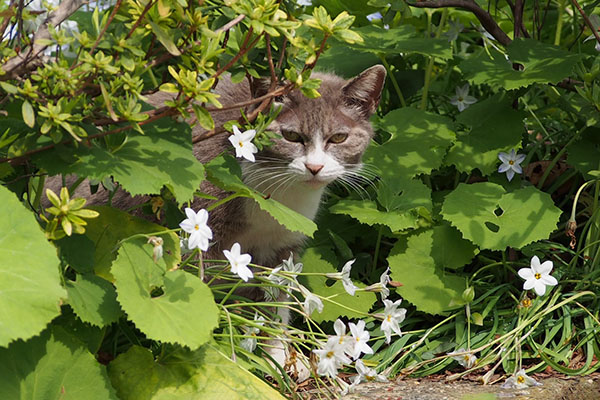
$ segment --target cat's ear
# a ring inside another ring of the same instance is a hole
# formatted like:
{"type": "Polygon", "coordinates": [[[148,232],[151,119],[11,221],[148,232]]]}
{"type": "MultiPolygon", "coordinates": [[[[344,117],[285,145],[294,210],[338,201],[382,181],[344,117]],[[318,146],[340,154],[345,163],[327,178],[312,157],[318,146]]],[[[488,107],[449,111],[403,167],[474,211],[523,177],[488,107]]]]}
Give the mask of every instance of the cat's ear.
{"type": "Polygon", "coordinates": [[[380,65],[376,65],[367,69],[347,83],[342,89],[345,100],[349,105],[358,106],[361,112],[367,117],[374,113],[378,106],[385,81],[386,75],[386,70],[384,66],[380,65]]]}

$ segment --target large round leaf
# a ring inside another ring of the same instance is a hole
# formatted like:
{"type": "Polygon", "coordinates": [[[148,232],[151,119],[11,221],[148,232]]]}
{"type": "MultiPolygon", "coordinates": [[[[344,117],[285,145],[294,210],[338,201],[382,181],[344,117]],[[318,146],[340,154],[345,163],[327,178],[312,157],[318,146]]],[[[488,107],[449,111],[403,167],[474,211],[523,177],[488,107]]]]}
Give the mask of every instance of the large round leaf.
{"type": "Polygon", "coordinates": [[[463,236],[482,248],[496,250],[504,250],[507,246],[520,248],[530,243],[547,238],[556,228],[561,212],[554,204],[549,195],[532,187],[523,188],[507,194],[500,185],[485,182],[468,185],[461,184],[447,196],[442,208],[443,216],[462,232],[463,236]]]}
{"type": "Polygon", "coordinates": [[[150,338],[159,341],[182,344],[195,350],[210,339],[212,331],[217,325],[219,311],[214,301],[211,290],[197,277],[180,270],[168,271],[162,258],[156,264],[152,257],[152,245],[137,241],[123,244],[111,270],[116,280],[117,298],[123,309],[138,328],[150,338]]]}
{"type": "Polygon", "coordinates": [[[80,341],[59,327],[54,327],[41,335],[26,342],[20,341],[13,343],[6,349],[0,349],[0,399],[23,400],[99,400],[116,399],[114,390],[110,384],[104,366],[97,362],[94,357],[80,341]]]}
{"type": "Polygon", "coordinates": [[[40,333],[45,327],[60,311],[59,303],[66,294],[61,285],[56,250],[47,240],[33,216],[17,199],[13,193],[0,186],[0,254],[0,346],[5,346],[14,339],[27,339],[40,333]]]}

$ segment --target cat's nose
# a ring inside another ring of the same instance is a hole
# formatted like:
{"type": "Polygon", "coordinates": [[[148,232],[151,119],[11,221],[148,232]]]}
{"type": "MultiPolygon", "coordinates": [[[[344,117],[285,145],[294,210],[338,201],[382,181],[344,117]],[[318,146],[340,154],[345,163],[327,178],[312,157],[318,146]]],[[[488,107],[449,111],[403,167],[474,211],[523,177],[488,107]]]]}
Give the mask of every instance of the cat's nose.
{"type": "Polygon", "coordinates": [[[316,175],[321,171],[324,166],[325,165],[319,164],[313,164],[305,163],[306,168],[314,175],[316,175]]]}

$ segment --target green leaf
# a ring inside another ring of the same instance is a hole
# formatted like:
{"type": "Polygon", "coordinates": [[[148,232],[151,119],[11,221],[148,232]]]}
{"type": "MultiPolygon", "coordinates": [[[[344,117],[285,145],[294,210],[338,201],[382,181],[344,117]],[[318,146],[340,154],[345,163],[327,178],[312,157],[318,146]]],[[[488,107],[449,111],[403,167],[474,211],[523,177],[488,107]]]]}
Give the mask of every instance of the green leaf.
{"type": "Polygon", "coordinates": [[[383,53],[387,54],[414,53],[437,57],[446,60],[452,58],[452,53],[450,43],[444,39],[427,38],[417,35],[415,28],[407,24],[395,28],[385,29],[372,25],[361,27],[353,30],[363,37],[364,41],[360,43],[354,43],[349,46],[359,50],[378,54],[383,53]]]}
{"type": "MultiPolygon", "coordinates": [[[[360,318],[368,311],[376,300],[375,293],[371,292],[358,291],[352,296],[346,292],[341,281],[337,281],[331,286],[327,286],[328,277],[320,276],[306,276],[304,280],[312,292],[318,295],[330,298],[331,302],[324,298],[323,303],[324,307],[322,312],[315,311],[310,317],[316,322],[329,321],[333,321],[342,315],[351,318],[360,318]]],[[[333,266],[337,261],[335,255],[328,249],[320,247],[316,248],[313,247],[306,250],[302,256],[303,272],[312,273],[335,273],[340,271],[333,266]]],[[[356,282],[355,285],[363,289],[366,285],[356,282]]],[[[341,268],[342,263],[339,263],[341,268]]]]}
{"type": "Polygon", "coordinates": [[[435,235],[436,229],[431,229],[424,232],[400,239],[391,251],[388,261],[390,267],[392,280],[402,283],[396,290],[401,296],[415,305],[418,310],[433,314],[442,314],[451,307],[453,300],[460,296],[465,288],[465,278],[445,272],[442,264],[437,263],[445,259],[444,255],[436,249],[441,246],[451,246],[456,242],[452,238],[448,244],[444,233],[435,235]]]}
{"type": "Polygon", "coordinates": [[[77,280],[67,282],[66,286],[69,297],[69,303],[79,318],[83,321],[96,326],[102,327],[117,321],[122,313],[116,298],[116,291],[112,284],[102,278],[92,275],[78,275],[77,280]]]}
{"type": "Polygon", "coordinates": [[[479,254],[479,249],[468,240],[464,239],[459,231],[446,222],[442,222],[442,224],[434,227],[432,236],[433,244],[431,252],[431,256],[434,260],[436,265],[448,269],[458,269],[471,261],[475,255],[479,254]]]}
{"type": "Polygon", "coordinates": [[[442,215],[462,232],[463,236],[483,249],[502,250],[508,247],[520,248],[532,242],[548,238],[555,229],[562,211],[555,206],[549,194],[540,191],[533,187],[528,187],[506,194],[502,186],[492,183],[484,182],[469,185],[461,183],[454,191],[447,195],[442,208],[442,215]]]}
{"type": "Polygon", "coordinates": [[[197,119],[200,125],[205,129],[209,130],[213,129],[215,125],[213,119],[211,115],[205,108],[200,106],[196,104],[192,104],[193,109],[197,119]]]}
{"type": "Polygon", "coordinates": [[[110,383],[104,366],[97,362],[95,358],[79,340],[67,333],[62,328],[53,327],[41,335],[26,342],[18,341],[12,344],[6,349],[0,348],[0,398],[5,399],[38,400],[96,400],[117,399],[110,383]]]}
{"type": "Polygon", "coordinates": [[[36,159],[37,163],[52,175],[72,173],[100,181],[109,176],[113,176],[131,195],[159,194],[164,184],[170,189],[179,203],[183,203],[192,200],[194,193],[199,187],[204,178],[204,170],[202,165],[195,157],[192,150],[191,133],[189,125],[185,123],[179,123],[169,118],[161,118],[155,122],[144,126],[144,135],[130,134],[126,142],[112,152],[94,142],[91,146],[81,146],[77,149],[70,148],[62,150],[67,156],[63,158],[60,150],[47,152],[36,159]]]}
{"type": "Polygon", "coordinates": [[[365,161],[377,167],[382,177],[391,180],[399,178],[408,179],[420,174],[429,173],[440,166],[447,149],[455,139],[455,134],[451,128],[451,121],[443,116],[406,107],[391,111],[382,119],[381,126],[393,136],[388,141],[380,145],[372,144],[365,153],[365,161]]]}
{"type": "Polygon", "coordinates": [[[581,134],[581,138],[572,144],[568,146],[568,163],[574,167],[589,178],[594,178],[592,171],[600,169],[600,129],[593,127],[592,128],[588,128],[581,134]]]}
{"type": "Polygon", "coordinates": [[[4,346],[16,339],[27,339],[40,333],[52,319],[60,313],[60,304],[66,293],[60,284],[59,265],[55,247],[50,244],[36,221],[34,215],[19,202],[13,193],[4,187],[0,186],[0,248],[0,309],[2,313],[0,320],[0,346],[4,346]]]}
{"type": "Polygon", "coordinates": [[[173,42],[171,38],[173,36],[164,30],[157,24],[151,21],[148,21],[149,25],[150,25],[152,30],[156,37],[163,45],[170,54],[174,56],[180,56],[181,54],[174,42],[173,42]]]}
{"type": "Polygon", "coordinates": [[[109,376],[121,400],[173,399],[180,400],[194,399],[211,400],[282,400],[282,396],[264,382],[226,357],[211,345],[206,345],[194,352],[185,353],[182,349],[156,361],[150,351],[138,346],[134,346],[109,364],[109,376]]]}
{"type": "Polygon", "coordinates": [[[279,223],[291,231],[300,232],[311,237],[317,229],[316,225],[312,220],[280,203],[274,199],[264,195],[246,186],[241,179],[241,169],[237,161],[231,155],[225,155],[216,158],[209,162],[206,167],[209,180],[225,190],[236,192],[242,196],[252,199],[257,202],[260,208],[271,216],[279,223]]]}
{"type": "Polygon", "coordinates": [[[118,242],[134,235],[151,233],[156,236],[160,236],[164,241],[163,246],[164,252],[163,259],[169,269],[176,267],[180,261],[180,246],[178,236],[172,232],[167,232],[168,228],[152,223],[111,207],[90,207],[100,213],[98,217],[87,221],[85,236],[91,240],[95,248],[93,255],[93,267],[96,274],[110,281],[114,279],[110,272],[110,268],[113,261],[117,256],[118,242]]]}
{"type": "Polygon", "coordinates": [[[471,106],[457,116],[457,122],[468,126],[472,129],[467,133],[458,136],[456,143],[451,147],[445,160],[446,165],[455,165],[459,171],[470,172],[475,169],[479,169],[483,174],[487,175],[497,170],[499,152],[508,152],[512,149],[518,149],[525,129],[523,122],[526,113],[512,109],[510,98],[509,100],[505,94],[499,94],[471,106]]]}
{"type": "Polygon", "coordinates": [[[372,226],[377,224],[387,226],[393,231],[400,231],[405,229],[418,227],[418,214],[407,211],[384,211],[379,210],[375,202],[366,200],[359,200],[343,199],[330,208],[330,212],[337,214],[343,214],[348,215],[362,223],[372,226]]]}
{"type": "Polygon", "coordinates": [[[528,86],[534,83],[557,83],[571,74],[573,68],[580,58],[578,54],[573,54],[558,47],[532,39],[522,38],[517,38],[509,44],[508,49],[509,62],[503,54],[494,49],[489,49],[489,55],[484,50],[462,62],[459,66],[467,79],[475,84],[486,84],[490,86],[507,90],[528,86]],[[518,63],[523,65],[524,69],[520,71],[513,69],[512,63],[518,63]]]}
{"type": "Polygon", "coordinates": [[[33,128],[35,124],[35,114],[33,108],[30,103],[26,100],[25,100],[22,105],[22,111],[23,121],[31,128],[33,128]]]}
{"type": "Polygon", "coordinates": [[[152,245],[139,241],[123,243],[111,270],[115,278],[118,300],[124,310],[137,327],[151,339],[172,343],[177,343],[195,349],[210,340],[213,329],[217,327],[219,311],[214,301],[211,290],[199,278],[181,270],[167,271],[163,259],[154,264],[152,253],[152,245]],[[163,293],[153,298],[155,291],[160,288],[163,293]]]}

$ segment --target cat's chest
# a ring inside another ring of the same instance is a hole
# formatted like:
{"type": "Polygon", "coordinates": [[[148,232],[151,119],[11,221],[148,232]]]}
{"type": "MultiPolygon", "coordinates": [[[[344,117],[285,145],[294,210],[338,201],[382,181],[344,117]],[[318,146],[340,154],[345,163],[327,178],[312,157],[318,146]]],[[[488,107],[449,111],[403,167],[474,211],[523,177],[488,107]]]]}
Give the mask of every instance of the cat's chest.
{"type": "MultiPolygon", "coordinates": [[[[262,210],[255,201],[247,199],[244,204],[245,228],[237,236],[234,241],[239,242],[243,249],[248,249],[253,258],[253,262],[260,264],[269,264],[282,261],[275,258],[280,256],[283,250],[298,248],[306,238],[302,233],[290,231],[273,218],[270,214],[262,210]]],[[[323,189],[312,189],[300,184],[272,197],[273,198],[293,210],[312,220],[315,218],[322,197],[323,189]]]]}

